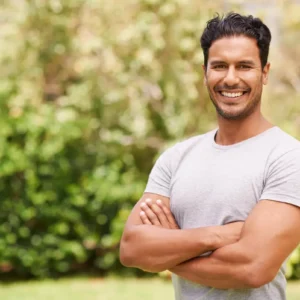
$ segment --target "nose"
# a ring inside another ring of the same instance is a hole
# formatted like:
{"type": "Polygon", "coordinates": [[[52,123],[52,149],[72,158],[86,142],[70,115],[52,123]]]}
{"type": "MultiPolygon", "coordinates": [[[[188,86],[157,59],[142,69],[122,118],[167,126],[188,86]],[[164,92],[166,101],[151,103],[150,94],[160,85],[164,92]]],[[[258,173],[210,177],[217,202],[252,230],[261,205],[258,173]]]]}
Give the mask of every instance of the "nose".
{"type": "Polygon", "coordinates": [[[239,82],[239,77],[237,72],[235,68],[234,67],[230,67],[228,68],[223,81],[224,81],[224,84],[228,86],[234,86],[238,84],[239,82]]]}

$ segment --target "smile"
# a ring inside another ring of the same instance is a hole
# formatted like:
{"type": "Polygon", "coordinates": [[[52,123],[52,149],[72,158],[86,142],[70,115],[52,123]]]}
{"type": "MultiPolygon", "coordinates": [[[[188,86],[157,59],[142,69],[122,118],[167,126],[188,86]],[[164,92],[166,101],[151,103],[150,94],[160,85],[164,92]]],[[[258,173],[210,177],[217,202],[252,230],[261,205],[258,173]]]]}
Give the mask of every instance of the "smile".
{"type": "Polygon", "coordinates": [[[222,96],[228,97],[231,98],[236,98],[241,96],[246,92],[238,92],[234,93],[226,92],[220,92],[222,96]]]}

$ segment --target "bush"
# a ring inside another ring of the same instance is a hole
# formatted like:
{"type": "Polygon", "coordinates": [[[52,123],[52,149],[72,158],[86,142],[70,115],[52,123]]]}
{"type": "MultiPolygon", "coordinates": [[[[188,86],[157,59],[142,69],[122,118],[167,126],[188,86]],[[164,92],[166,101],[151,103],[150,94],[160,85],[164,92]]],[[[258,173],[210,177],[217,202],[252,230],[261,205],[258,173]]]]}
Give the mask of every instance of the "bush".
{"type": "MultiPolygon", "coordinates": [[[[49,277],[76,271],[96,270],[103,273],[122,270],[118,258],[118,246],[125,221],[133,205],[142,194],[149,172],[158,153],[169,144],[188,136],[207,131],[215,126],[214,110],[203,87],[201,71],[202,53],[197,41],[207,19],[222,6],[222,1],[192,1],[189,6],[182,0],[159,1],[155,0],[99,1],[69,0],[21,1],[4,1],[0,14],[3,20],[0,41],[3,48],[0,54],[0,140],[0,193],[2,197],[0,204],[0,271],[20,276],[49,277]]],[[[297,135],[300,131],[293,125],[297,115],[290,116],[289,121],[284,118],[284,126],[297,135]]],[[[290,274],[296,274],[298,261],[294,255],[290,274]]],[[[278,102],[283,90],[274,99],[278,102]]],[[[133,273],[140,272],[136,270],[125,270],[133,273]]],[[[289,82],[286,75],[284,82],[289,82]]],[[[288,84],[288,92],[292,93],[288,84]]]]}

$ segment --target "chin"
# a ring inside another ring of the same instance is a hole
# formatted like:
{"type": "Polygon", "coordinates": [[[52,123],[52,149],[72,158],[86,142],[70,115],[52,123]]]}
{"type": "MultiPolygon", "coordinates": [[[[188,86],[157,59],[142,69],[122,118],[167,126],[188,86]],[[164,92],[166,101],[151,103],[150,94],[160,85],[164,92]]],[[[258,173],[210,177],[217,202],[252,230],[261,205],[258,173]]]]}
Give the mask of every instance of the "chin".
{"type": "MultiPolygon", "coordinates": [[[[245,119],[260,109],[260,98],[249,99],[245,99],[245,101],[238,102],[234,102],[233,100],[230,102],[225,103],[216,97],[217,98],[211,98],[212,102],[214,105],[219,116],[227,120],[241,120],[245,119]]],[[[244,97],[246,96],[241,96],[244,97]]]]}
{"type": "Polygon", "coordinates": [[[235,111],[229,111],[218,109],[217,110],[218,115],[225,119],[230,120],[241,120],[246,118],[250,116],[253,112],[253,110],[249,110],[235,111]]]}
{"type": "Polygon", "coordinates": [[[241,120],[246,118],[248,116],[237,114],[220,114],[219,112],[219,114],[223,119],[230,120],[241,120]]]}

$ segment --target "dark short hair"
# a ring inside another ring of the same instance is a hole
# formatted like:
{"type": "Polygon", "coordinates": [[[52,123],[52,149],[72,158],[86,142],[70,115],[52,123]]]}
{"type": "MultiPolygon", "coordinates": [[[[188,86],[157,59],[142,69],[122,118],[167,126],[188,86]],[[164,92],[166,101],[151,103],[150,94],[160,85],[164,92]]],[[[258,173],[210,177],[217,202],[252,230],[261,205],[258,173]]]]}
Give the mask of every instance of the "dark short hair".
{"type": "Polygon", "coordinates": [[[204,55],[204,64],[207,68],[208,57],[210,48],[213,42],[224,37],[241,36],[246,36],[250,38],[254,38],[257,42],[257,45],[259,49],[260,58],[262,69],[266,64],[268,59],[270,40],[271,42],[271,33],[269,29],[259,18],[255,18],[251,15],[247,16],[243,16],[237,13],[230,12],[225,16],[221,17],[218,15],[214,18],[208,21],[200,40],[204,55]]]}

